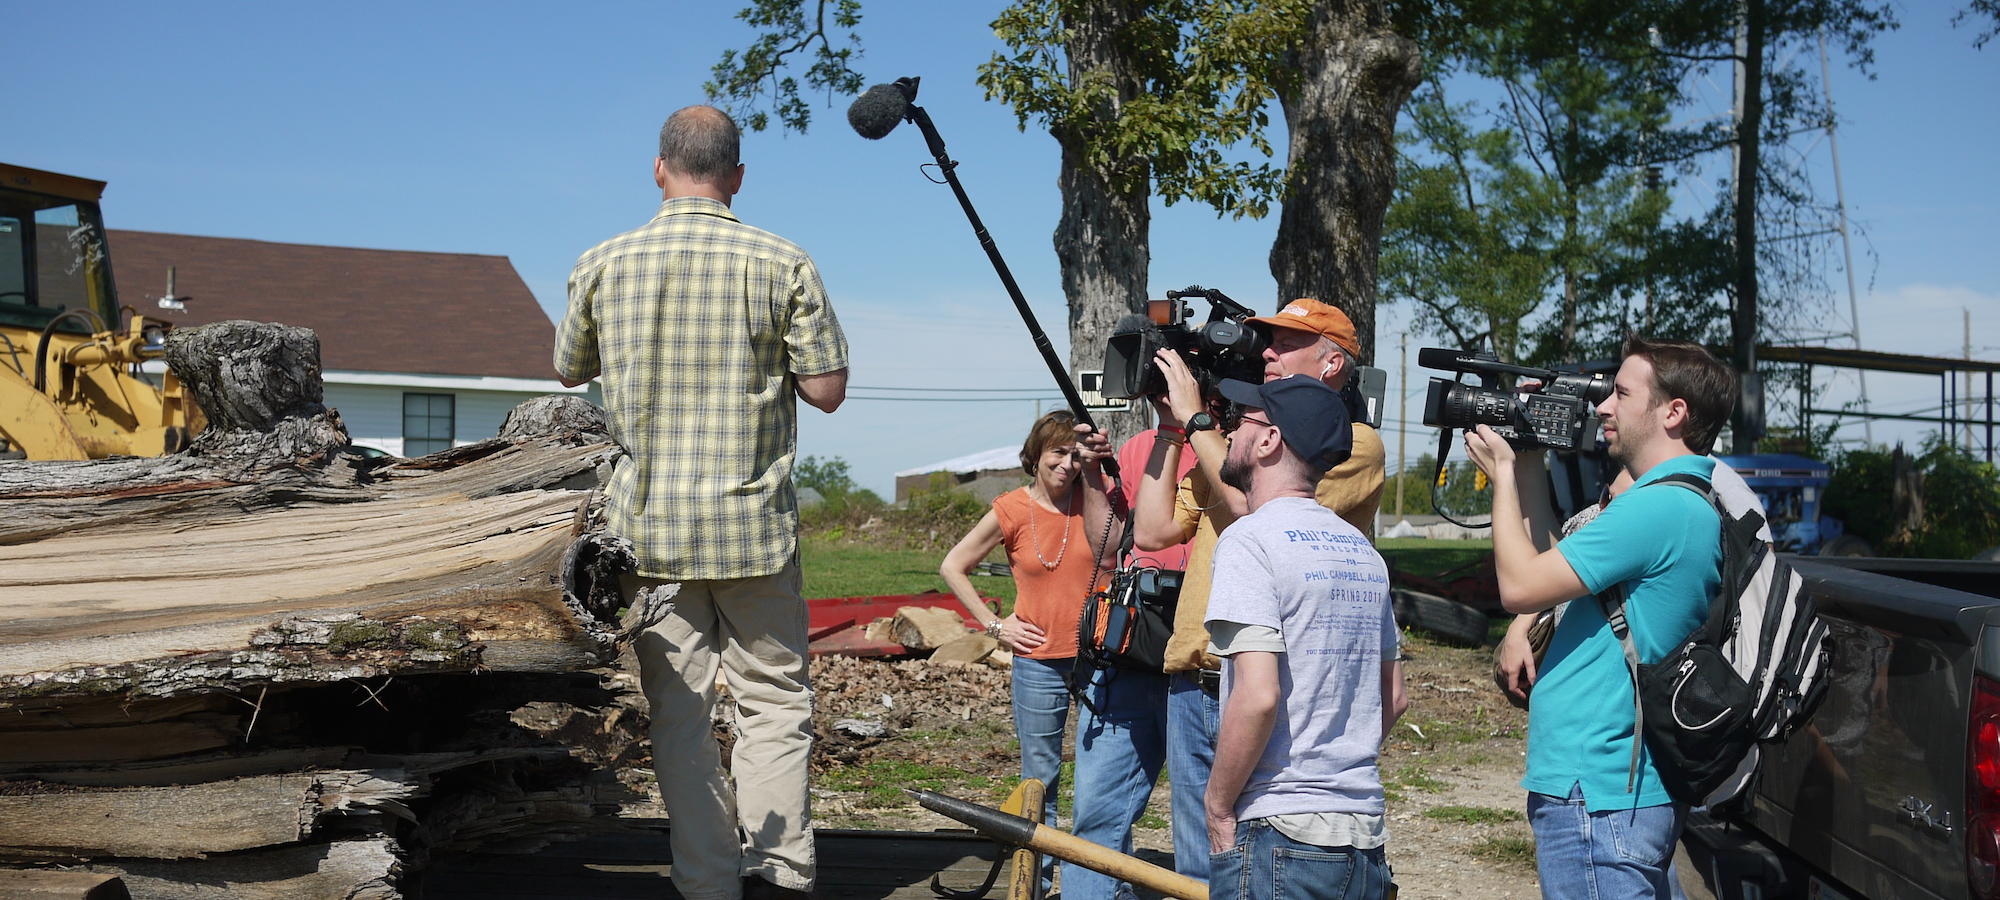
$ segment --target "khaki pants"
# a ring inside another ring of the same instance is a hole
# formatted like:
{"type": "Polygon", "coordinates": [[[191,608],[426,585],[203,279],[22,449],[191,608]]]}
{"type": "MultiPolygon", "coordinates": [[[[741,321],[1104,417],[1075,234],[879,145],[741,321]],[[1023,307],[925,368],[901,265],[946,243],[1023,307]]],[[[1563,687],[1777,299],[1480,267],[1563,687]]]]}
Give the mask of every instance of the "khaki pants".
{"type": "MultiPolygon", "coordinates": [[[[783,887],[807,891],[813,884],[816,866],[810,819],[808,771],[813,735],[807,647],[808,619],[797,560],[775,575],[741,579],[682,582],[673,613],[638,637],[635,650],[652,715],[651,736],[655,772],[670,822],[673,882],[686,900],[741,900],[741,876],[755,875],[783,887]],[[719,669],[737,705],[736,738],[732,756],[733,791],[721,768],[719,747],[711,730],[719,669]]],[[[627,574],[620,581],[629,602],[638,589],[667,582],[627,574]]]]}

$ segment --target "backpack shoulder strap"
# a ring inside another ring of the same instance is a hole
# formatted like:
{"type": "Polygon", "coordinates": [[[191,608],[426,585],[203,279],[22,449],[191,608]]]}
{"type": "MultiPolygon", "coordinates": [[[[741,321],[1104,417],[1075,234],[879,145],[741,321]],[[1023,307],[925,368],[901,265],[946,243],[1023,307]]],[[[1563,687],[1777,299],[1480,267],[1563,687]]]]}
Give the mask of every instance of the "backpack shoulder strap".
{"type": "Polygon", "coordinates": [[[1625,599],[1622,587],[1614,583],[1596,596],[1600,608],[1621,646],[1633,685],[1634,697],[1634,721],[1633,748],[1628,774],[1627,793],[1632,792],[1636,784],[1636,775],[1640,760],[1644,720],[1638,680],[1639,655],[1630,633],[1629,624],[1625,615],[1625,599]]]}
{"type": "MultiPolygon", "coordinates": [[[[1643,706],[1639,694],[1639,675],[1640,657],[1630,633],[1629,623],[1625,613],[1625,596],[1621,585],[1612,585],[1597,596],[1599,606],[1621,646],[1633,684],[1634,696],[1634,723],[1633,750],[1628,771],[1628,794],[1634,789],[1641,756],[1644,723],[1643,706]]],[[[1730,519],[1708,480],[1688,473],[1675,473],[1661,478],[1651,483],[1673,485],[1700,494],[1716,511],[1724,524],[1730,519]]]]}
{"type": "Polygon", "coordinates": [[[1651,484],[1674,485],[1702,495],[1726,522],[1730,517],[1719,496],[1714,490],[1711,481],[1689,473],[1676,473],[1661,477],[1651,484]]]}

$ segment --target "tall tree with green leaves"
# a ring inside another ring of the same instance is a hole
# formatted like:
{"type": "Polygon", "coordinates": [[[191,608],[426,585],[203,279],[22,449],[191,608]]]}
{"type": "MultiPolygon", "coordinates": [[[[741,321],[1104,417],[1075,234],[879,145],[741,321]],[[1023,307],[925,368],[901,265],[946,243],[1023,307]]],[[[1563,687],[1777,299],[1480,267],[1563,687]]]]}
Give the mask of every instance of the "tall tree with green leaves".
{"type": "Polygon", "coordinates": [[[1489,349],[1506,362],[1519,362],[1521,325],[1542,308],[1554,273],[1548,248],[1553,216],[1532,173],[1520,164],[1517,138],[1506,128],[1475,129],[1470,106],[1448,104],[1443,87],[1434,83],[1411,102],[1398,197],[1387,213],[1381,251],[1380,290],[1384,299],[1414,303],[1418,327],[1462,349],[1489,349]]]}
{"type": "MultiPolygon", "coordinates": [[[[1873,60],[1872,39],[1898,25],[1892,6],[1885,0],[1646,0],[1633,8],[1653,19],[1654,45],[1661,58],[1697,67],[1720,65],[1733,67],[1738,94],[1731,145],[1734,152],[1729,203],[1732,272],[1728,294],[1732,364],[1746,380],[1746,396],[1755,389],[1756,347],[1764,335],[1763,285],[1759,275],[1772,261],[1759,237],[1760,220],[1796,225],[1801,207],[1810,204],[1810,186],[1787,160],[1766,158],[1765,147],[1782,144],[1794,131],[1825,126],[1827,113],[1809,68],[1800,59],[1822,38],[1846,53],[1849,62],[1866,72],[1873,60]],[[1774,192],[1781,208],[1773,209],[1764,201],[1774,192]]],[[[1753,404],[1738,402],[1732,424],[1734,452],[1754,452],[1758,435],[1748,419],[1753,404]]],[[[1780,277],[1795,276],[1797,270],[1784,270],[1780,277]]]]}
{"type": "MultiPolygon", "coordinates": [[[[1112,326],[1146,299],[1151,198],[1206,203],[1224,215],[1262,217],[1274,201],[1285,203],[1270,264],[1280,286],[1278,302],[1307,295],[1338,304],[1355,319],[1366,357],[1372,354],[1376,256],[1381,222],[1395,183],[1393,128],[1398,110],[1422,75],[1417,45],[1395,33],[1398,26],[1440,30],[1450,4],[1424,0],[1298,0],[1016,0],[993,23],[1006,48],[981,67],[979,80],[990,96],[1010,103],[1024,128],[1031,121],[1047,129],[1062,147],[1062,216],[1053,236],[1069,306],[1072,368],[1096,368],[1112,326]],[[1286,166],[1273,166],[1267,107],[1275,100],[1285,115],[1289,142],[1286,166]]],[[[708,93],[744,115],[754,130],[768,122],[760,106],[775,103],[782,126],[803,131],[808,119],[797,104],[798,84],[782,75],[788,55],[812,54],[806,85],[841,94],[859,44],[845,45],[826,24],[829,0],[758,0],[739,17],[763,30],[748,51],[725,53],[708,93]]],[[[853,0],[840,0],[834,24],[853,29],[861,16],[853,0]]],[[[1138,428],[1143,413],[1108,418],[1114,434],[1138,428]]]]}
{"type": "MultiPolygon", "coordinates": [[[[1044,126],[1061,147],[1061,212],[1053,240],[1069,310],[1071,371],[1099,367],[1105,343],[1119,319],[1142,310],[1148,296],[1150,200],[1156,179],[1166,180],[1169,200],[1183,193],[1203,198],[1216,189],[1211,181],[1231,173],[1210,171],[1221,162],[1217,144],[1229,142],[1234,124],[1222,102],[1227,80],[1206,67],[1199,26],[1185,27],[1203,11],[1197,3],[1172,0],[1018,0],[994,21],[994,32],[1009,48],[980,67],[979,81],[989,96],[1011,104],[1023,129],[1032,120],[1044,126]]],[[[1120,438],[1143,427],[1144,409],[1108,416],[1102,424],[1120,438]]]]}
{"type": "Polygon", "coordinates": [[[1489,106],[1447,104],[1437,81],[1414,103],[1404,143],[1404,191],[1392,209],[1385,238],[1383,284],[1388,296],[1415,301],[1429,330],[1468,349],[1484,345],[1505,360],[1546,364],[1572,363],[1600,353],[1624,331],[1626,301],[1644,291],[1646,258],[1669,201],[1648,172],[1668,154],[1685,152],[1687,142],[1663,134],[1672,86],[1662,81],[1642,30],[1599,14],[1608,3],[1578,2],[1555,7],[1495,3],[1503,15],[1491,15],[1468,31],[1453,61],[1457,70],[1484,83],[1498,97],[1489,106]]]}

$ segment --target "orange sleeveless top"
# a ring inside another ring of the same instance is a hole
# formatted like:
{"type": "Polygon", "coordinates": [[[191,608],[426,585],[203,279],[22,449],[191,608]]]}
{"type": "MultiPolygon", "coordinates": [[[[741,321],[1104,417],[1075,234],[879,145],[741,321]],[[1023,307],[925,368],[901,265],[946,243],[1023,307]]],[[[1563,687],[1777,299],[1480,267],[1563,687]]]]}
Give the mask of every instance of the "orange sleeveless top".
{"type": "MultiPolygon", "coordinates": [[[[1092,586],[1090,582],[1094,566],[1090,543],[1102,540],[1102,535],[1087,535],[1080,496],[1073,515],[1051,513],[1034,502],[1025,487],[1002,495],[992,501],[1017,589],[1016,616],[1043,629],[1046,642],[1025,657],[1037,659],[1065,659],[1077,655],[1079,618],[1092,586]],[[1056,566],[1048,569],[1043,560],[1056,566]]],[[[1109,579],[1110,571],[1098,571],[1100,583],[1109,579]]]]}

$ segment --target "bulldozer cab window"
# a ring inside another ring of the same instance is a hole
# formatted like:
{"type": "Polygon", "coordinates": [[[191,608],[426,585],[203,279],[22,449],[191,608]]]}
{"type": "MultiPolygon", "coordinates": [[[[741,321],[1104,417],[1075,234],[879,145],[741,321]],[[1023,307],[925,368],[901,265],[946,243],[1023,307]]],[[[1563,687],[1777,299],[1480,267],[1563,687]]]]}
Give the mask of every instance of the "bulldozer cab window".
{"type": "Polygon", "coordinates": [[[26,223],[18,217],[0,215],[0,303],[25,304],[31,303],[27,292],[27,269],[28,255],[25,243],[27,236],[26,223]]]}
{"type": "MultiPolygon", "coordinates": [[[[26,192],[0,190],[0,322],[39,328],[63,309],[85,309],[103,317],[116,306],[112,303],[104,235],[94,206],[26,192]]],[[[67,331],[89,332],[90,325],[69,320],[61,326],[67,331]]]]}

